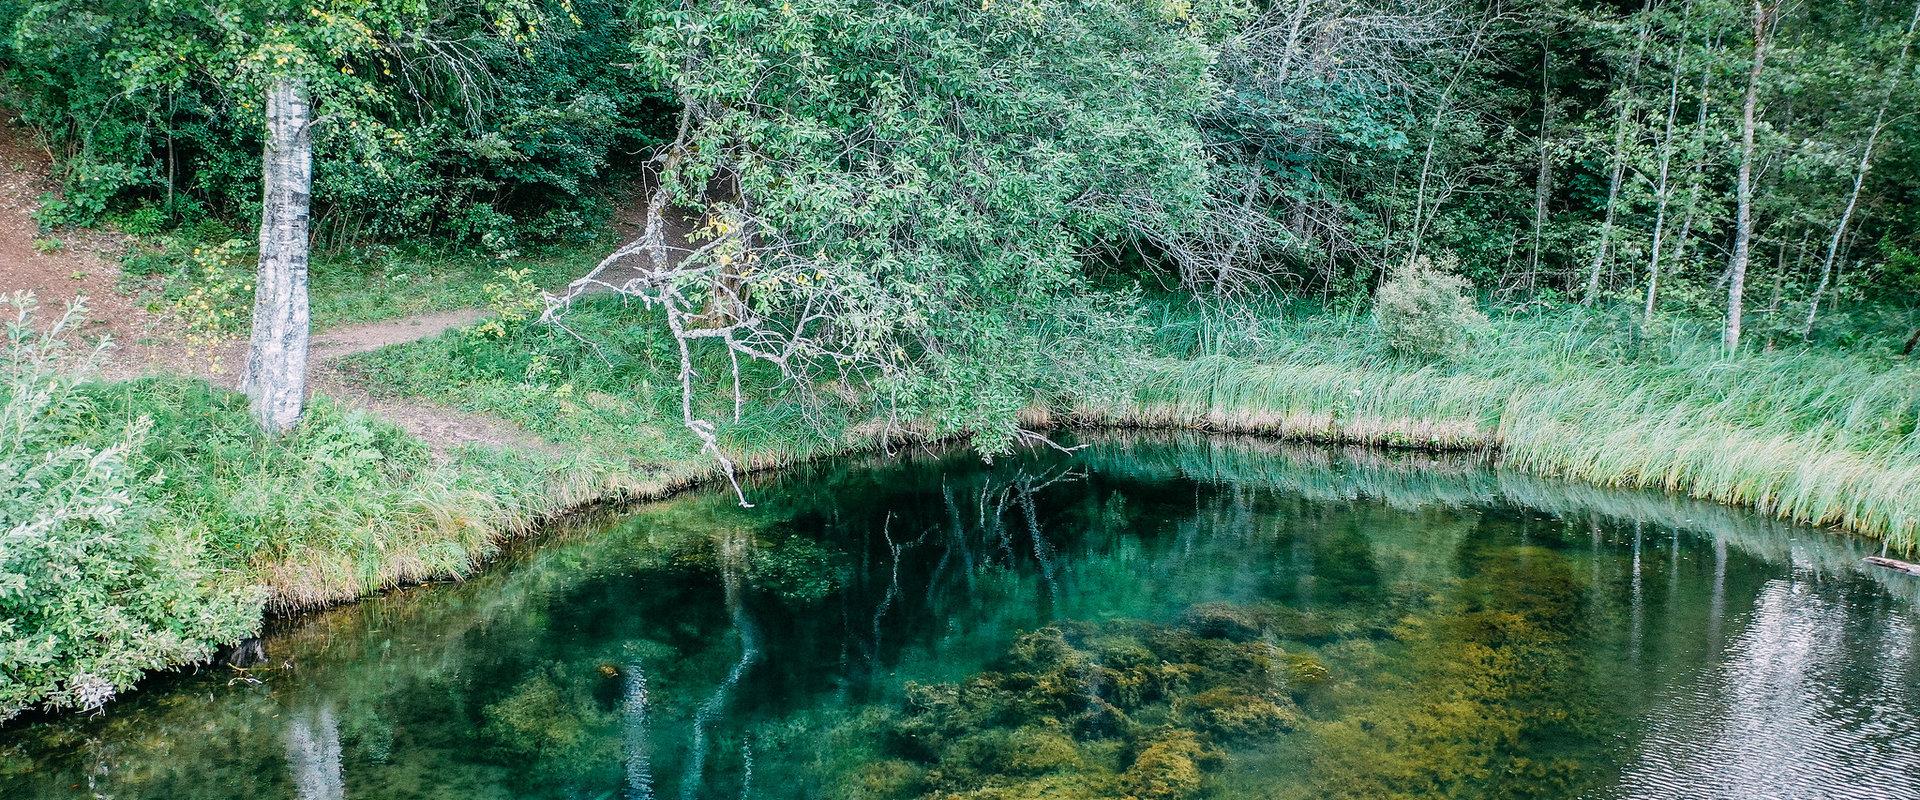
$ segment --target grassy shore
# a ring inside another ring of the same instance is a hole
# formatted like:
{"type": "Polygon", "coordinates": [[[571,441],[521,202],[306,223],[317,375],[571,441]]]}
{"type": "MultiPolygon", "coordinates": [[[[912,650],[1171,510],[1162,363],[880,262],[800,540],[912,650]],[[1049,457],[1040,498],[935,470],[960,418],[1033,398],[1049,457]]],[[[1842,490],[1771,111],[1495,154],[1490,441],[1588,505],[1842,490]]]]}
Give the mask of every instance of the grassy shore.
{"type": "Polygon", "coordinates": [[[1653,488],[1750,508],[1778,518],[1884,538],[1895,551],[1913,552],[1920,532],[1920,465],[1920,366],[1885,345],[1898,337],[1864,337],[1871,345],[1784,345],[1724,357],[1710,328],[1682,322],[1643,332],[1625,310],[1560,308],[1499,316],[1468,354],[1448,364],[1409,359],[1383,351],[1363,314],[1300,314],[1273,307],[1225,334],[1201,316],[1163,305],[1152,352],[1142,357],[1129,403],[1078,405],[1064,410],[1068,419],[1084,424],[1194,428],[1338,443],[1494,451],[1502,464],[1540,475],[1616,487],[1653,488]]]}

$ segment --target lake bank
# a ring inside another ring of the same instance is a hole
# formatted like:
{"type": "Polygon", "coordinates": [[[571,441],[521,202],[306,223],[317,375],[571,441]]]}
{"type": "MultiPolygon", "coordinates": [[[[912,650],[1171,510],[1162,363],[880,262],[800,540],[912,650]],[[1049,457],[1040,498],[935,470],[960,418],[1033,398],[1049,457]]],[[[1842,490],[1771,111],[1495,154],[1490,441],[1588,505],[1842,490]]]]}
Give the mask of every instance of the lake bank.
{"type": "Polygon", "coordinates": [[[1857,568],[1858,543],[1694,501],[1540,480],[1455,457],[1289,446],[1247,437],[1097,436],[1072,458],[1041,448],[985,466],[962,451],[827,460],[754,478],[755,510],[741,510],[719,486],[557,531],[468,582],[415,588],[277,625],[257,664],[165,676],[98,718],[72,717],[9,730],[0,744],[0,768],[28,797],[61,796],[76,781],[126,797],[291,795],[305,785],[343,786],[348,796],[470,797],[674,793],[803,797],[844,790],[873,798],[1135,785],[1157,774],[1167,796],[1365,796],[1387,784],[1416,795],[1605,790],[1612,796],[1652,797],[1683,783],[1704,797],[1738,797],[1764,779],[1806,794],[1841,784],[1903,798],[1903,786],[1871,782],[1916,758],[1892,724],[1917,702],[1901,662],[1870,666],[1856,651],[1900,652],[1920,595],[1899,595],[1857,568]],[[1184,670],[1190,682],[1161,695],[1139,655],[1184,670]],[[1766,654],[1801,641],[1805,669],[1767,669],[1766,654]],[[1112,705],[1108,716],[1075,713],[1076,686],[1112,705]],[[1761,722],[1774,734],[1762,744],[1727,732],[1761,722]],[[1874,707],[1872,743],[1844,737],[1874,707]],[[1551,769],[1465,769],[1521,759],[1551,769]],[[1728,690],[1759,680],[1765,696],[1728,690]]]}

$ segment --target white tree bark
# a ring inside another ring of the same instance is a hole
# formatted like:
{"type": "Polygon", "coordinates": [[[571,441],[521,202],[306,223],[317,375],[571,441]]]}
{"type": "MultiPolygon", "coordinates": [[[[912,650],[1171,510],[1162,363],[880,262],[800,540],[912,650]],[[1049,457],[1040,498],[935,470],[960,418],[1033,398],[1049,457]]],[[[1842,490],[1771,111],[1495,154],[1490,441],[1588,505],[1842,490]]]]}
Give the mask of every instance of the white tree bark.
{"type": "Polygon", "coordinates": [[[267,140],[263,157],[263,203],[259,236],[259,257],[251,340],[241,385],[256,420],[269,434],[284,434],[297,424],[303,411],[310,330],[308,280],[311,169],[311,111],[302,81],[281,78],[269,90],[266,104],[267,140]]]}
{"type": "Polygon", "coordinates": [[[1650,17],[1653,5],[1652,0],[1647,0],[1641,12],[1635,47],[1620,93],[1604,217],[1589,272],[1589,278],[1582,304],[1591,306],[1597,298],[1614,228],[1618,201],[1626,167],[1626,147],[1633,116],[1632,99],[1641,62],[1650,34],[1650,17]]]}
{"type": "Polygon", "coordinates": [[[1889,81],[1862,149],[1845,206],[1829,241],[1823,262],[1819,282],[1811,298],[1808,313],[1803,326],[1802,339],[1810,339],[1824,294],[1831,285],[1835,261],[1853,215],[1870,168],[1878,137],[1884,128],[1894,92],[1895,83],[1903,77],[1915,30],[1920,26],[1920,3],[1918,3],[1902,41],[1902,46],[1894,70],[1895,77],[1889,81]]]}
{"type": "Polygon", "coordinates": [[[1767,52],[1770,7],[1761,0],[1752,2],[1753,53],[1743,105],[1741,155],[1737,175],[1737,207],[1733,246],[1728,273],[1728,310],[1723,336],[1723,348],[1729,354],[1737,352],[1740,343],[1745,279],[1750,256],[1752,232],[1753,169],[1758,92],[1767,52]]]}
{"type": "Polygon", "coordinates": [[[1650,247],[1647,288],[1643,314],[1643,328],[1651,326],[1655,309],[1667,215],[1672,193],[1670,182],[1670,169],[1673,155],[1680,81],[1684,65],[1680,46],[1676,44],[1669,88],[1669,104],[1660,149],[1656,190],[1657,206],[1650,247]]]}

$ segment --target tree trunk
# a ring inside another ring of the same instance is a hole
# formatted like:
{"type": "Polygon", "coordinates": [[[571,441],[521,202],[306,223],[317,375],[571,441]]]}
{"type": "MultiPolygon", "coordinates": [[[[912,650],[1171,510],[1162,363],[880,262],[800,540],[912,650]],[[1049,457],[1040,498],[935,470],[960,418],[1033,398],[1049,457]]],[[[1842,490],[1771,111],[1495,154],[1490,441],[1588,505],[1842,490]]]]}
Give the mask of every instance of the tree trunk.
{"type": "Polygon", "coordinates": [[[1589,278],[1582,304],[1591,306],[1597,298],[1600,288],[1603,269],[1607,257],[1626,165],[1625,147],[1632,118],[1632,94],[1645,47],[1650,34],[1650,18],[1653,0],[1648,0],[1641,14],[1635,47],[1621,90],[1611,162],[1608,193],[1602,225],[1589,273],[1589,278]]]}
{"type": "Polygon", "coordinates": [[[1766,55],[1770,8],[1761,0],[1752,3],[1753,55],[1743,104],[1741,156],[1737,173],[1737,206],[1733,248],[1728,271],[1728,310],[1723,336],[1723,348],[1729,355],[1737,352],[1740,341],[1745,280],[1749,260],[1752,234],[1753,169],[1758,92],[1766,55]]]}
{"type": "Polygon", "coordinates": [[[263,202],[259,238],[259,258],[251,341],[241,384],[257,423],[270,434],[282,435],[299,423],[304,403],[309,334],[308,267],[311,166],[310,108],[302,81],[281,78],[269,90],[266,103],[267,139],[263,159],[263,202]]]}
{"type": "MultiPolygon", "coordinates": [[[[1694,159],[1690,169],[1686,203],[1680,228],[1675,237],[1672,256],[1668,261],[1677,267],[1685,263],[1686,250],[1690,243],[1695,220],[1699,211],[1704,188],[1706,159],[1708,149],[1712,66],[1710,62],[1702,70],[1700,85],[1695,134],[1693,139],[1694,159]]],[[[1717,39],[1708,46],[1710,51],[1717,47],[1717,39]]],[[[1711,51],[1707,58],[1712,58],[1711,51]]]]}
{"type": "Polygon", "coordinates": [[[1542,102],[1540,126],[1538,137],[1538,160],[1535,190],[1535,198],[1529,273],[1526,289],[1532,291],[1540,273],[1543,234],[1547,216],[1552,184],[1551,129],[1553,104],[1550,79],[1551,55],[1551,34],[1542,38],[1541,82],[1542,102]]]}
{"type": "Polygon", "coordinates": [[[1903,39],[1899,57],[1894,66],[1895,78],[1888,82],[1862,150],[1861,156],[1856,168],[1847,201],[1830,239],[1823,262],[1819,282],[1812,296],[1802,332],[1802,339],[1810,339],[1823,296],[1831,284],[1835,260],[1858,202],[1868,172],[1879,135],[1883,129],[1893,94],[1894,84],[1904,71],[1916,27],[1920,25],[1920,4],[1918,2],[1903,39]]]}
{"type": "Polygon", "coordinates": [[[1643,319],[1643,328],[1651,327],[1655,307],[1668,209],[1671,197],[1670,170],[1673,155],[1678,105],[1678,95],[1683,65],[1680,55],[1680,46],[1676,44],[1669,90],[1669,104],[1661,143],[1656,190],[1657,208],[1652,234],[1648,271],[1648,280],[1643,319]]]}

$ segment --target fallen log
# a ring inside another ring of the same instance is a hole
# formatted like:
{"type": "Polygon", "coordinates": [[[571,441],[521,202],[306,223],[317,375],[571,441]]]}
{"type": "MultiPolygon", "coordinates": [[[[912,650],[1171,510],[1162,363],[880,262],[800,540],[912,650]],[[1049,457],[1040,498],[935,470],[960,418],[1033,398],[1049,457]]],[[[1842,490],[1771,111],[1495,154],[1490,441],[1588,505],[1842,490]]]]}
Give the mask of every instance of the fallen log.
{"type": "Polygon", "coordinates": [[[1869,556],[1863,560],[1869,564],[1920,577],[1920,564],[1913,563],[1875,556],[1869,556]]]}

